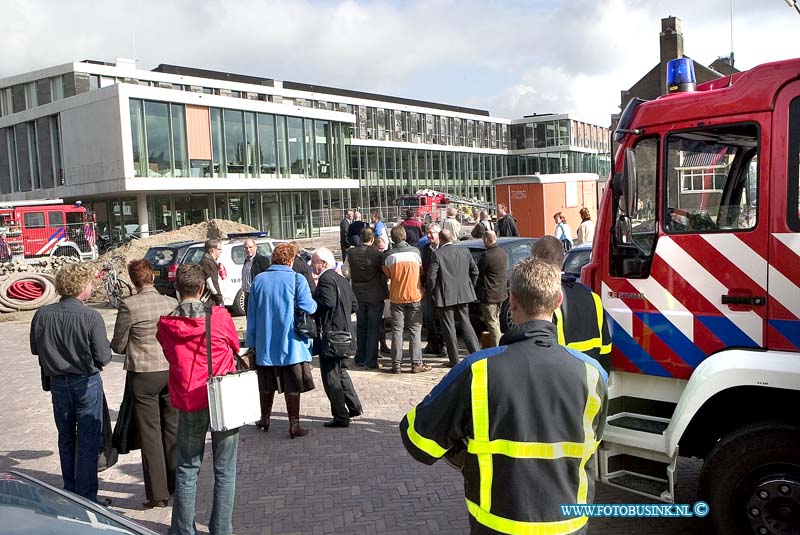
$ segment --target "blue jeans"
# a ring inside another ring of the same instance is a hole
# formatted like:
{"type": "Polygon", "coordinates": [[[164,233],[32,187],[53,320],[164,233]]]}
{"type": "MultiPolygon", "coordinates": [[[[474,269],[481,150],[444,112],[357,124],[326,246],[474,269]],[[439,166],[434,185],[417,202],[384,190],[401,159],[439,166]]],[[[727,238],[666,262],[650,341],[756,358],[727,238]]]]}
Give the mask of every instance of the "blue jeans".
{"type": "Polygon", "coordinates": [[[97,472],[99,452],[102,440],[103,400],[103,384],[99,373],[89,376],[57,376],[51,378],[51,395],[55,422],[58,432],[58,445],[64,489],[75,493],[92,501],[97,501],[98,483],[97,472]]]}
{"type": "MultiPolygon", "coordinates": [[[[198,478],[203,459],[206,435],[209,429],[209,413],[207,408],[198,411],[190,412],[179,411],[177,442],[178,447],[175,496],[172,514],[172,522],[169,535],[196,535],[195,514],[195,504],[198,478]]],[[[211,432],[213,457],[214,479],[213,505],[208,532],[212,535],[228,535],[232,533],[232,517],[234,500],[239,429],[222,432],[211,432]]]]}
{"type": "Polygon", "coordinates": [[[384,306],[383,302],[377,303],[372,303],[359,301],[356,314],[357,322],[357,352],[354,360],[356,365],[364,365],[368,368],[376,368],[378,364],[378,344],[380,333],[381,322],[383,318],[383,314],[384,306]]]}

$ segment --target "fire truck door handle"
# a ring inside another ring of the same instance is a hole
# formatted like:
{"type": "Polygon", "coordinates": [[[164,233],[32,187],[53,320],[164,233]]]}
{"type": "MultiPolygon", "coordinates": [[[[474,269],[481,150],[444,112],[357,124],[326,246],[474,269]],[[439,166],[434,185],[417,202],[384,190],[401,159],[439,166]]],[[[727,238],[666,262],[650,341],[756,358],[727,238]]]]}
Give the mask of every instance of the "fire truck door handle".
{"type": "Polygon", "coordinates": [[[748,307],[757,306],[764,306],[766,303],[766,298],[763,296],[754,296],[748,293],[744,294],[732,292],[726,295],[722,295],[722,304],[727,305],[750,306],[748,307]]]}

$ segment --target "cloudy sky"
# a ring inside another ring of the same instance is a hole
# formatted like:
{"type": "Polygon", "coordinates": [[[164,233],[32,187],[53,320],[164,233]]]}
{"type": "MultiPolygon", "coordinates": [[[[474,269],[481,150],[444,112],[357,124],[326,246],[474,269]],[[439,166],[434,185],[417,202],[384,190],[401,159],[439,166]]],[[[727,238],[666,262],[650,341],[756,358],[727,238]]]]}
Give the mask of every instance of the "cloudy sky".
{"type": "MultiPolygon", "coordinates": [[[[620,90],[630,87],[658,62],[658,37],[661,17],[674,16],[682,18],[686,54],[706,65],[731,51],[731,0],[424,0],[420,1],[226,0],[0,0],[3,28],[0,37],[0,78],[79,59],[113,60],[135,54],[139,68],[148,69],[167,63],[326,85],[489,109],[492,115],[513,118],[532,113],[569,112],[604,125],[618,109],[620,90]]],[[[782,0],[733,0],[733,45],[737,67],[744,69],[764,62],[800,56],[800,15],[782,0]]]]}

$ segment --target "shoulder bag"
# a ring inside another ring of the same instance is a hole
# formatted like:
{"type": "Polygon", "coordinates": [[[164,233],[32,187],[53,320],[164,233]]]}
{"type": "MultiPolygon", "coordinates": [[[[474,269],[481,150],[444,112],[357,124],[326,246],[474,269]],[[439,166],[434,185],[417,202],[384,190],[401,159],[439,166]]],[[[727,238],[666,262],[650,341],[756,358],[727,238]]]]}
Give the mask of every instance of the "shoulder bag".
{"type": "MultiPolygon", "coordinates": [[[[354,354],[352,333],[348,330],[323,330],[321,337],[321,346],[320,357],[324,358],[341,359],[350,357],[354,354]]],[[[337,311],[342,301],[338,283],[334,282],[337,297],[335,307],[330,311],[331,316],[337,311]]],[[[345,309],[345,315],[349,318],[346,308],[345,309]]]]}
{"type": "Polygon", "coordinates": [[[309,339],[317,337],[317,327],[312,315],[301,309],[298,305],[297,287],[299,274],[294,273],[294,331],[300,337],[309,339]]]}
{"type": "Polygon", "coordinates": [[[212,367],[211,324],[212,310],[206,308],[205,321],[206,346],[208,369],[207,389],[209,408],[210,426],[212,431],[228,431],[259,420],[261,416],[260,401],[257,371],[239,371],[220,376],[213,376],[212,367]]]}

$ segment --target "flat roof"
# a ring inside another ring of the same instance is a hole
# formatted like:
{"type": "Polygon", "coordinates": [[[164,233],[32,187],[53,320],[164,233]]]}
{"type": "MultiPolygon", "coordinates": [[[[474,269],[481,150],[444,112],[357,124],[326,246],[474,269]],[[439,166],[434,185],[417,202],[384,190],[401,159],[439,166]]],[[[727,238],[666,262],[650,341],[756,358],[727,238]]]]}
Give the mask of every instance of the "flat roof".
{"type": "Polygon", "coordinates": [[[499,177],[491,180],[494,185],[521,184],[539,184],[584,181],[599,181],[599,175],[595,173],[562,173],[560,174],[543,174],[511,176],[499,177]]]}
{"type": "MultiPolygon", "coordinates": [[[[282,85],[285,89],[319,93],[360,99],[381,101],[396,104],[431,108],[446,111],[464,113],[490,117],[489,111],[485,110],[419,100],[373,93],[291,81],[283,81],[282,85]]],[[[181,66],[166,64],[160,64],[151,71],[170,74],[236,82],[274,87],[273,79],[181,66]]]]}

